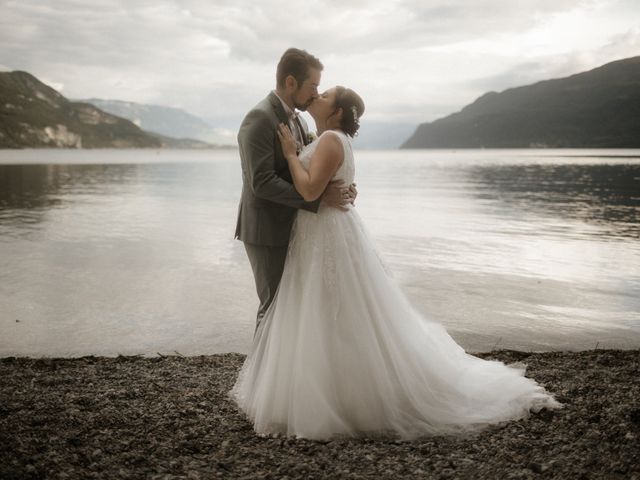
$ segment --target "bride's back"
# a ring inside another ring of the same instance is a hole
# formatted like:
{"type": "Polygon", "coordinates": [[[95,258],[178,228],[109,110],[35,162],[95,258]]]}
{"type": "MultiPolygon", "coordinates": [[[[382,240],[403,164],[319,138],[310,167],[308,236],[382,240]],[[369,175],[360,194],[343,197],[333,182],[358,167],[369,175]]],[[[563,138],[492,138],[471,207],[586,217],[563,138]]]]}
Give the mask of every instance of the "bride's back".
{"type": "Polygon", "coordinates": [[[300,154],[300,161],[307,170],[316,148],[319,143],[321,138],[325,135],[335,134],[340,140],[343,146],[344,152],[344,158],[342,163],[331,180],[342,180],[347,186],[354,182],[355,174],[355,167],[352,147],[350,138],[340,130],[328,130],[323,132],[317,140],[307,146],[300,154]]]}

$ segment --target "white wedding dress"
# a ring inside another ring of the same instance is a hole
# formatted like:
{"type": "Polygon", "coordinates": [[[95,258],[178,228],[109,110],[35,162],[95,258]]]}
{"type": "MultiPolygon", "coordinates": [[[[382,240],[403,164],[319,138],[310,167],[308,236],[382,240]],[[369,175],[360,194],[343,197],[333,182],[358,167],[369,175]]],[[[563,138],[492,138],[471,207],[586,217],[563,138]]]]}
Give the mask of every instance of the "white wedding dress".
{"type": "MultiPolygon", "coordinates": [[[[355,208],[345,212],[321,205],[316,215],[300,209],[293,228],[283,275],[275,298],[256,332],[253,344],[230,395],[253,423],[258,434],[282,434],[313,439],[326,439],[336,436],[389,435],[406,439],[424,435],[462,433],[479,429],[489,424],[528,417],[530,411],[562,407],[542,386],[524,376],[526,366],[522,363],[507,365],[499,361],[488,361],[465,353],[440,324],[424,317],[413,309],[398,286],[388,274],[355,208]]],[[[339,135],[344,147],[345,158],[334,178],[353,183],[355,170],[350,140],[344,133],[332,131],[322,135],[339,135]]],[[[317,145],[318,139],[301,151],[300,160],[307,167],[317,145]]]]}

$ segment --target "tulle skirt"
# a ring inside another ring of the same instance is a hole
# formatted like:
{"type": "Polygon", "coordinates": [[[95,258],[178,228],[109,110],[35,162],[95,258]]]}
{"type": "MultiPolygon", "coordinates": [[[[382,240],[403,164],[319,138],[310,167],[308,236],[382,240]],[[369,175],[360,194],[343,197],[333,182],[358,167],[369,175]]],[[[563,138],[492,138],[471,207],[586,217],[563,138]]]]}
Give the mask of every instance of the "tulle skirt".
{"type": "Polygon", "coordinates": [[[322,207],[317,214],[299,211],[293,230],[283,275],[276,297],[259,326],[250,351],[230,395],[247,415],[258,434],[279,434],[314,439],[327,439],[337,436],[368,436],[391,435],[406,439],[427,435],[454,434],[475,431],[491,424],[528,417],[531,411],[562,407],[541,385],[524,376],[526,365],[521,363],[506,365],[501,361],[484,360],[468,354],[452,338],[441,324],[426,318],[414,310],[383,264],[356,210],[352,207],[347,213],[322,207]]]}

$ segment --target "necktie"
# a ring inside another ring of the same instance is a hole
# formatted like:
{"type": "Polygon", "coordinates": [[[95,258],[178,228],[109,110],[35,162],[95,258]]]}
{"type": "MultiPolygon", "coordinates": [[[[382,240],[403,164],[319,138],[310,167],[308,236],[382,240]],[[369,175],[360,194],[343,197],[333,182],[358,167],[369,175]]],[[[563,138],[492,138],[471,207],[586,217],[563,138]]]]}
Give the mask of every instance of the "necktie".
{"type": "Polygon", "coordinates": [[[304,129],[302,125],[298,115],[295,115],[294,119],[299,133],[299,137],[303,146],[307,144],[304,129]]]}
{"type": "Polygon", "coordinates": [[[298,146],[297,151],[298,149],[298,154],[304,145],[303,136],[301,125],[297,115],[295,114],[290,116],[290,127],[294,137],[298,146]]]}

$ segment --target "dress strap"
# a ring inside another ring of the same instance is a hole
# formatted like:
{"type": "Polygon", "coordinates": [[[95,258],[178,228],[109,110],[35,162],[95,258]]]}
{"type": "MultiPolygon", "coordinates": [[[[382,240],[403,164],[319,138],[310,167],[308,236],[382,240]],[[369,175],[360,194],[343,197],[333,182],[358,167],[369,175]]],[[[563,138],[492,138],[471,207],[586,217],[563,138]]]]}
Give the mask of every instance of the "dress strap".
{"type": "Polygon", "coordinates": [[[328,133],[329,132],[336,134],[341,141],[344,150],[345,158],[349,155],[353,154],[351,142],[349,137],[345,133],[340,130],[326,130],[321,134],[319,138],[328,133]]]}

